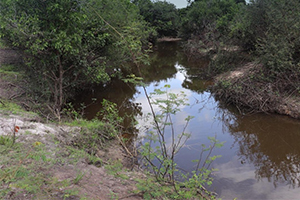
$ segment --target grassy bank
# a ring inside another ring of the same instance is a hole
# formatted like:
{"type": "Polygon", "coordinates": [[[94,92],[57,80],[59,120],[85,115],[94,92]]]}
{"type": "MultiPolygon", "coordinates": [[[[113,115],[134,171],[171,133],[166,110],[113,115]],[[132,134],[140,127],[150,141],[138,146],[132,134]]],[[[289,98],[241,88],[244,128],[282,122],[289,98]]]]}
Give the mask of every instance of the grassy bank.
{"type": "Polygon", "coordinates": [[[0,136],[0,199],[117,199],[122,196],[125,199],[141,199],[139,196],[135,196],[133,192],[136,188],[134,179],[138,177],[137,172],[130,172],[123,167],[122,160],[124,155],[118,143],[112,138],[106,139],[101,141],[97,140],[97,134],[101,139],[107,132],[107,124],[94,121],[89,122],[83,120],[75,126],[42,123],[38,122],[40,119],[37,115],[24,111],[18,106],[5,101],[0,107],[0,121],[1,125],[0,136]],[[81,142],[84,138],[85,142],[81,142]]]}

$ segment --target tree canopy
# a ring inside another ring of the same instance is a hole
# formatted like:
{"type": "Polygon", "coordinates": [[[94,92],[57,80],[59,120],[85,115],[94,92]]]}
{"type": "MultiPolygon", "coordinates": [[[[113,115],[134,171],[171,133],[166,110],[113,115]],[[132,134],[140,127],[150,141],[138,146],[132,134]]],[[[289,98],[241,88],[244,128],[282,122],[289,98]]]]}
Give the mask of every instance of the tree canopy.
{"type": "Polygon", "coordinates": [[[164,1],[157,1],[153,2],[150,0],[134,0],[132,1],[139,9],[140,14],[143,16],[144,20],[148,22],[150,26],[154,27],[157,31],[160,37],[165,36],[178,36],[179,20],[178,11],[175,6],[174,4],[164,1]]]}
{"type": "Polygon", "coordinates": [[[140,17],[138,10],[129,0],[87,0],[83,1],[71,0],[62,0],[58,1],[54,0],[2,0],[0,3],[0,27],[1,37],[8,46],[15,47],[25,51],[26,72],[32,83],[37,86],[35,93],[38,97],[43,97],[54,104],[49,104],[53,113],[58,116],[65,102],[72,92],[71,91],[84,86],[90,83],[106,83],[125,60],[129,58],[127,46],[129,46],[133,43],[138,45],[148,37],[147,29],[140,17]],[[123,45],[126,40],[128,44],[123,45]]]}

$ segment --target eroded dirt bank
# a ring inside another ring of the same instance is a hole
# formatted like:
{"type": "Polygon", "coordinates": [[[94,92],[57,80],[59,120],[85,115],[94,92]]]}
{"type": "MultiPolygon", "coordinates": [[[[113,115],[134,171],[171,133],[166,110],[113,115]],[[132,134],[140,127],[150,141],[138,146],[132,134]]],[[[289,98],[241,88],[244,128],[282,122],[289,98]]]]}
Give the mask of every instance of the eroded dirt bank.
{"type": "Polygon", "coordinates": [[[78,127],[73,127],[50,124],[40,123],[37,116],[25,114],[22,116],[12,114],[8,111],[4,113],[1,110],[0,119],[0,145],[1,149],[0,174],[0,195],[5,199],[143,199],[138,195],[133,194],[132,191],[136,189],[134,178],[143,176],[141,173],[123,170],[111,169],[104,164],[109,161],[111,167],[122,161],[123,153],[120,147],[117,143],[111,143],[109,147],[99,153],[101,161],[93,165],[89,159],[78,151],[67,146],[72,143],[72,139],[79,131],[78,127]],[[12,147],[6,147],[1,136],[12,137],[13,131],[16,126],[20,128],[16,134],[16,144],[12,147]],[[30,173],[23,177],[17,176],[16,180],[9,178],[14,175],[9,173],[13,168],[19,171],[27,169],[30,173]],[[23,183],[21,179],[26,179],[31,176],[37,179],[43,179],[43,181],[38,183],[32,182],[33,185],[23,183]],[[39,160],[38,155],[46,158],[39,160]],[[34,184],[40,184],[37,190],[34,184]],[[35,188],[32,192],[30,188],[35,188]]]}
{"type": "Polygon", "coordinates": [[[294,118],[300,119],[300,95],[295,91],[290,92],[280,91],[277,86],[281,83],[272,83],[265,81],[260,77],[259,77],[262,73],[262,65],[252,62],[246,64],[239,68],[233,71],[228,72],[215,77],[215,83],[212,89],[217,98],[221,99],[228,103],[231,103],[235,105],[239,108],[246,108],[250,112],[259,112],[274,113],[286,115],[290,116],[294,118]]]}

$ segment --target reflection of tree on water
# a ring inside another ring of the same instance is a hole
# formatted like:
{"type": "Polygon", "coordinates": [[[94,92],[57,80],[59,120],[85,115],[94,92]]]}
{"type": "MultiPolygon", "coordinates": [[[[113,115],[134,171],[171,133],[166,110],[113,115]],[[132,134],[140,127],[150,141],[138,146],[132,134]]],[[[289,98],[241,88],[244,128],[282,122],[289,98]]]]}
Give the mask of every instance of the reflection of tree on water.
{"type": "Polygon", "coordinates": [[[289,184],[294,187],[300,185],[300,122],[280,116],[268,116],[261,114],[246,116],[237,115],[233,112],[223,110],[227,113],[223,113],[222,120],[231,134],[235,139],[239,146],[239,150],[238,154],[241,158],[244,161],[252,163],[256,169],[256,178],[259,180],[263,178],[266,178],[276,186],[277,184],[284,183],[289,184]]]}
{"type": "MultiPolygon", "coordinates": [[[[89,119],[93,119],[102,108],[101,101],[105,99],[117,104],[120,112],[121,116],[125,117],[125,121],[124,126],[134,130],[128,131],[133,133],[138,131],[131,125],[134,124],[134,117],[142,114],[142,108],[140,104],[134,102],[134,96],[137,92],[136,86],[132,84],[123,82],[122,80],[115,78],[109,84],[104,87],[94,88],[94,91],[86,94],[77,98],[77,102],[84,102],[86,105],[91,105],[85,109],[86,117],[89,119]],[[98,99],[93,104],[92,100],[93,98],[98,99]]],[[[151,66],[143,66],[140,68],[142,72],[145,83],[157,82],[171,78],[177,73],[175,66],[177,59],[176,55],[179,53],[180,46],[175,43],[165,43],[161,45],[158,45],[158,49],[150,55],[151,59],[151,66]]],[[[134,66],[128,67],[125,66],[122,70],[124,75],[134,73],[138,76],[137,71],[134,66]]]]}
{"type": "Polygon", "coordinates": [[[130,129],[130,132],[134,133],[138,131],[133,127],[134,121],[134,116],[141,115],[142,113],[141,109],[142,109],[140,104],[134,102],[134,95],[137,91],[134,85],[129,83],[125,83],[119,79],[113,79],[107,86],[98,88],[94,88],[93,92],[86,93],[76,99],[80,102],[84,102],[85,105],[89,105],[85,110],[85,116],[87,119],[91,119],[97,116],[97,114],[102,108],[102,103],[103,99],[116,103],[119,110],[120,116],[125,117],[124,124],[125,129],[130,129]],[[92,99],[97,99],[94,103],[92,99]]]}
{"type": "Polygon", "coordinates": [[[209,63],[208,59],[204,57],[202,60],[197,60],[197,62],[192,62],[187,60],[186,56],[183,56],[185,57],[178,62],[179,65],[184,67],[185,75],[185,79],[182,84],[182,87],[188,89],[197,93],[202,93],[207,90],[208,86],[212,85],[212,81],[207,80],[204,76],[206,70],[209,63]]]}
{"type": "Polygon", "coordinates": [[[155,51],[150,55],[150,59],[151,63],[149,66],[144,66],[140,68],[143,75],[144,81],[146,83],[158,82],[163,80],[167,80],[168,78],[172,78],[176,75],[177,71],[176,66],[180,66],[184,69],[186,78],[182,84],[184,88],[194,91],[198,93],[203,93],[210,84],[211,86],[211,81],[204,80],[203,76],[205,69],[208,65],[209,62],[207,58],[203,58],[203,60],[197,60],[197,62],[192,62],[188,60],[186,55],[183,53],[179,42],[163,42],[158,44],[155,51]]]}
{"type": "MultiPolygon", "coordinates": [[[[150,54],[150,65],[146,66],[142,66],[140,69],[143,76],[145,84],[146,83],[157,82],[171,78],[177,73],[175,66],[177,62],[179,51],[179,45],[173,42],[168,42],[164,43],[159,43],[156,50],[154,52],[150,54]]],[[[139,76],[139,73],[135,75],[139,76]]]]}
{"type": "Polygon", "coordinates": [[[206,91],[208,86],[212,85],[210,81],[202,80],[198,78],[186,78],[182,84],[182,87],[198,93],[202,93],[206,91]]]}

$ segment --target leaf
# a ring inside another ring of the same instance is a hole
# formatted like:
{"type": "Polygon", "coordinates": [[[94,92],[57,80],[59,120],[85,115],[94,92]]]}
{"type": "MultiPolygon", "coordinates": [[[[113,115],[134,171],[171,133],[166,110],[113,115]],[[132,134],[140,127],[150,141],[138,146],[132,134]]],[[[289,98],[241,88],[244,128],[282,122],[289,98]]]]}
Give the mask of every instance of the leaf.
{"type": "Polygon", "coordinates": [[[19,126],[15,126],[15,132],[17,133],[19,131],[20,127],[19,126]]]}

